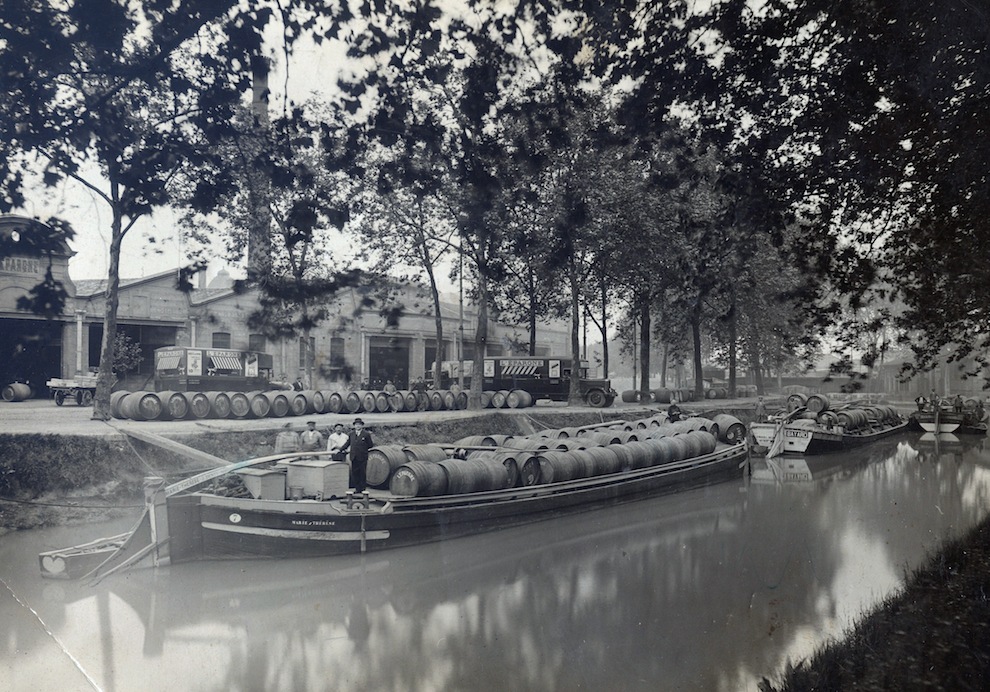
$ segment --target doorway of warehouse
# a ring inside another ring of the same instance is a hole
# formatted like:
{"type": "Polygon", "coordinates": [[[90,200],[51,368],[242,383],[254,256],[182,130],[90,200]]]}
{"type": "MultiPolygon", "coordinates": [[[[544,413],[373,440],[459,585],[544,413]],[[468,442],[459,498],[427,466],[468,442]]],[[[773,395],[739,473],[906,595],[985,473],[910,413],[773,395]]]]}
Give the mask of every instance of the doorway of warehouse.
{"type": "Polygon", "coordinates": [[[401,337],[373,337],[369,346],[369,386],[373,389],[382,389],[389,380],[399,389],[408,389],[409,385],[410,339],[401,337]]]}

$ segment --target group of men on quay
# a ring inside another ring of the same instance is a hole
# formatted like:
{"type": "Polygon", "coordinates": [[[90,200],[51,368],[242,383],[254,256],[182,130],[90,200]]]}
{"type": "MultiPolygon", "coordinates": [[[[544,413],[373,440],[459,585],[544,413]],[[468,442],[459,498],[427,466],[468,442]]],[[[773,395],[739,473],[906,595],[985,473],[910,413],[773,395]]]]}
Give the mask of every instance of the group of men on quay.
{"type": "Polygon", "coordinates": [[[364,427],[363,419],[357,418],[353,421],[351,430],[347,431],[342,423],[335,424],[325,440],[323,434],[317,429],[316,422],[311,420],[306,422],[306,429],[299,433],[291,429],[291,423],[286,423],[276,437],[274,448],[276,454],[299,452],[315,452],[326,451],[330,453],[330,459],[337,461],[348,461],[350,469],[350,484],[356,492],[361,493],[367,489],[366,476],[368,454],[374,443],[370,434],[364,427]]]}

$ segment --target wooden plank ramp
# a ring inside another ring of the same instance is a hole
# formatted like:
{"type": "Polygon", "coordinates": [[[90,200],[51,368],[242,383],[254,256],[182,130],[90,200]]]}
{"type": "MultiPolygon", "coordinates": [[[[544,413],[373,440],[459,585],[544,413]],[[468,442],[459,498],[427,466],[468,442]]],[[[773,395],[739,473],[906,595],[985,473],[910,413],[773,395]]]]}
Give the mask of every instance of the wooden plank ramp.
{"type": "Polygon", "coordinates": [[[138,429],[113,426],[120,432],[145,443],[153,445],[189,460],[215,467],[221,467],[229,465],[229,461],[190,447],[157,434],[138,429]]]}

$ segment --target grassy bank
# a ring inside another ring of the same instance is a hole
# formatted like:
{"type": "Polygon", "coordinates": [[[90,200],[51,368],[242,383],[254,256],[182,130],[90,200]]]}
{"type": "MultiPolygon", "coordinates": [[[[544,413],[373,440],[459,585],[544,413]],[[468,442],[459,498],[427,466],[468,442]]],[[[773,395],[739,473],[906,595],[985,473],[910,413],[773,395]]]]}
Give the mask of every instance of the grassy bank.
{"type": "Polygon", "coordinates": [[[821,692],[899,690],[948,690],[957,691],[990,689],[990,519],[986,519],[965,536],[947,545],[923,566],[910,575],[903,591],[887,599],[862,620],[844,640],[830,644],[805,661],[770,679],[765,678],[760,686],[761,692],[821,692]]]}

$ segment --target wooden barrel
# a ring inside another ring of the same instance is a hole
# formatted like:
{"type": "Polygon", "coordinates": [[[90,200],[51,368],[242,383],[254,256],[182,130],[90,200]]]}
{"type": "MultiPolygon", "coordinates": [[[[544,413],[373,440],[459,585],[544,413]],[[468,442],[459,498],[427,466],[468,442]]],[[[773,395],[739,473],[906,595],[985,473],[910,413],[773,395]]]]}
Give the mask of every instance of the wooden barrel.
{"type": "Polygon", "coordinates": [[[303,416],[314,412],[312,405],[311,395],[307,396],[306,390],[292,393],[288,395],[290,413],[295,416],[303,416]]]}
{"type": "Polygon", "coordinates": [[[510,391],[506,399],[507,406],[514,409],[532,407],[534,400],[529,392],[519,389],[515,389],[510,391]]]}
{"type": "Polygon", "coordinates": [[[831,427],[838,424],[838,418],[835,412],[831,411],[824,411],[817,415],[817,420],[822,426],[831,427]]]}
{"type": "Polygon", "coordinates": [[[375,412],[377,407],[377,396],[379,392],[366,390],[358,392],[361,402],[361,410],[365,412],[375,412]]]}
{"type": "Polygon", "coordinates": [[[479,459],[471,458],[466,460],[450,459],[436,463],[445,470],[447,480],[447,494],[462,494],[489,489],[492,482],[492,475],[488,467],[479,459]]]}
{"type": "Polygon", "coordinates": [[[509,394],[509,390],[498,390],[493,394],[492,401],[492,408],[500,409],[507,407],[507,399],[509,394]]]}
{"type": "Polygon", "coordinates": [[[403,446],[403,450],[406,456],[408,461],[442,461],[448,458],[448,454],[443,447],[433,444],[415,444],[403,446]]]}
{"type": "Polygon", "coordinates": [[[4,401],[13,402],[18,402],[23,401],[31,397],[32,393],[31,387],[27,384],[21,383],[11,383],[2,388],[2,397],[4,401]]]}
{"type": "Polygon", "coordinates": [[[512,437],[505,440],[500,444],[506,447],[533,452],[538,452],[551,449],[551,441],[547,438],[527,436],[525,437],[512,437]]]}
{"type": "Polygon", "coordinates": [[[717,444],[717,437],[711,433],[703,434],[699,430],[697,434],[702,444],[701,454],[706,455],[715,451],[717,444]]]}
{"type": "Polygon", "coordinates": [[[457,395],[453,392],[449,390],[445,390],[443,393],[443,401],[444,409],[449,410],[455,410],[457,401],[457,395]]]}
{"type": "Polygon", "coordinates": [[[692,445],[688,440],[688,435],[684,435],[678,435],[666,438],[662,441],[671,451],[671,461],[678,461],[687,459],[692,449],[692,445]]]}
{"type": "Polygon", "coordinates": [[[444,495],[447,491],[447,472],[436,462],[412,461],[398,467],[392,475],[389,486],[389,490],[394,496],[417,497],[444,495]]]}
{"type": "Polygon", "coordinates": [[[615,444],[609,446],[619,459],[619,470],[628,470],[632,468],[632,455],[626,444],[615,444]]]}
{"type": "Polygon", "coordinates": [[[624,444],[623,448],[631,469],[635,469],[644,468],[651,465],[650,450],[646,442],[637,441],[624,444]]]}
{"type": "Polygon", "coordinates": [[[444,402],[444,396],[439,390],[432,390],[428,392],[429,400],[429,409],[427,410],[436,411],[443,410],[444,402]]]}
{"type": "MultiPolygon", "coordinates": [[[[410,392],[404,391],[397,391],[388,395],[388,405],[390,411],[398,412],[402,412],[406,410],[406,395],[410,392]]],[[[413,403],[415,403],[415,399],[413,399],[413,403]]]]}
{"type": "Polygon", "coordinates": [[[184,393],[175,391],[166,391],[158,393],[163,406],[163,418],[169,418],[179,420],[186,418],[189,412],[189,405],[184,393]]]}
{"type": "Polygon", "coordinates": [[[374,402],[374,408],[371,410],[381,413],[388,412],[391,406],[390,399],[390,395],[386,392],[383,391],[375,393],[374,402]]]}
{"type": "Polygon", "coordinates": [[[245,393],[241,392],[227,392],[230,406],[230,416],[237,418],[244,418],[251,414],[251,401],[245,393]]]}
{"type": "Polygon", "coordinates": [[[330,413],[337,414],[344,410],[344,401],[343,397],[339,392],[327,390],[321,392],[324,399],[324,413],[330,413]]]}
{"type": "Polygon", "coordinates": [[[212,418],[223,419],[228,417],[231,413],[231,403],[229,395],[225,392],[211,391],[206,393],[210,408],[209,416],[212,418]]]}
{"type": "Polygon", "coordinates": [[[623,460],[614,452],[612,447],[591,447],[587,451],[594,461],[594,475],[602,475],[614,473],[620,470],[623,460]]]}
{"type": "Polygon", "coordinates": [[[515,459],[512,455],[499,454],[490,452],[485,452],[465,461],[474,464],[475,470],[471,472],[479,475],[474,484],[474,491],[497,490],[515,486],[518,475],[515,459]]]}
{"type": "Polygon", "coordinates": [[[654,401],[658,403],[669,404],[671,400],[671,390],[667,388],[657,388],[652,391],[654,397],[654,401]]]}
{"type": "Polygon", "coordinates": [[[625,403],[632,403],[640,401],[640,392],[636,390],[624,390],[620,395],[621,401],[625,403]]]}
{"type": "Polygon", "coordinates": [[[481,394],[481,402],[482,408],[490,408],[494,405],[492,403],[495,392],[490,390],[483,390],[481,394]]]}
{"type": "Polygon", "coordinates": [[[207,396],[204,392],[183,392],[188,405],[188,412],[187,417],[198,419],[206,419],[210,414],[210,402],[207,396]]]}
{"type": "Polygon", "coordinates": [[[677,438],[671,438],[681,440],[686,444],[687,450],[684,459],[689,459],[697,457],[701,455],[702,443],[697,434],[701,432],[706,435],[708,434],[702,431],[693,431],[677,438]]]}
{"type": "Polygon", "coordinates": [[[257,391],[250,391],[245,393],[249,403],[249,416],[253,418],[264,418],[271,415],[271,401],[268,397],[265,392],[257,391]]]}
{"type": "Polygon", "coordinates": [[[345,411],[350,414],[360,413],[363,409],[363,393],[358,391],[349,391],[343,395],[343,406],[342,411],[345,411]]]}
{"type": "Polygon", "coordinates": [[[134,392],[123,398],[120,406],[120,410],[123,417],[134,420],[160,420],[165,409],[158,394],[154,392],[140,391],[134,392]]]}
{"type": "Polygon", "coordinates": [[[294,410],[290,404],[290,397],[292,397],[292,393],[287,391],[269,391],[264,394],[271,404],[269,416],[279,418],[284,417],[291,414],[294,415],[294,410]]]}
{"type": "Polygon", "coordinates": [[[800,393],[793,393],[788,396],[786,400],[786,407],[788,412],[791,412],[799,408],[802,408],[806,406],[807,399],[805,395],[800,393]]]}
{"type": "Polygon", "coordinates": [[[575,451],[587,449],[596,445],[595,441],[587,437],[576,437],[572,438],[559,438],[552,446],[552,448],[563,451],[575,451]]]}
{"type": "Polygon", "coordinates": [[[544,451],[539,454],[538,459],[540,470],[541,482],[546,483],[560,482],[577,478],[582,468],[581,463],[570,452],[550,451],[544,451]]]}
{"type": "Polygon", "coordinates": [[[326,412],[326,397],[324,391],[320,390],[312,390],[310,393],[314,413],[321,414],[326,412]]]}
{"type": "Polygon", "coordinates": [[[806,409],[817,414],[828,410],[830,406],[830,400],[825,394],[812,394],[807,397],[806,402],[806,409]]]}
{"type": "Polygon", "coordinates": [[[496,452],[494,458],[501,460],[510,475],[510,487],[520,486],[526,487],[538,484],[540,479],[540,469],[537,455],[519,450],[510,452],[496,452]]]}
{"type": "Polygon", "coordinates": [[[382,445],[374,447],[369,451],[366,472],[367,483],[374,487],[382,487],[388,485],[393,474],[401,465],[411,461],[400,445],[382,445]]]}
{"type": "Polygon", "coordinates": [[[464,391],[460,391],[455,394],[455,408],[458,410],[466,410],[469,405],[469,396],[468,392],[464,391]]]}
{"type": "Polygon", "coordinates": [[[113,392],[112,391],[110,401],[110,411],[112,418],[121,419],[125,418],[121,411],[121,403],[124,397],[131,393],[129,390],[122,390],[113,392]]]}
{"type": "Polygon", "coordinates": [[[718,439],[728,444],[736,444],[743,441],[746,435],[746,426],[737,417],[727,414],[721,413],[714,416],[713,421],[718,425],[718,439]]]}

